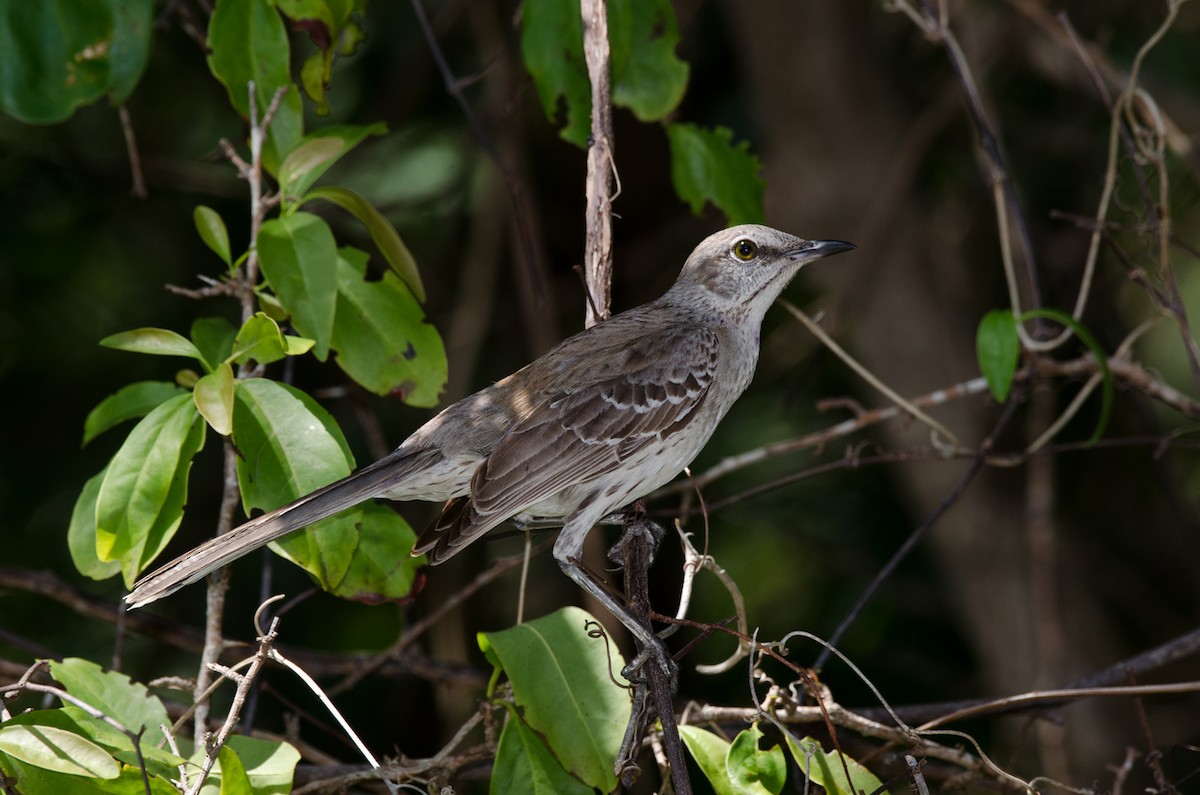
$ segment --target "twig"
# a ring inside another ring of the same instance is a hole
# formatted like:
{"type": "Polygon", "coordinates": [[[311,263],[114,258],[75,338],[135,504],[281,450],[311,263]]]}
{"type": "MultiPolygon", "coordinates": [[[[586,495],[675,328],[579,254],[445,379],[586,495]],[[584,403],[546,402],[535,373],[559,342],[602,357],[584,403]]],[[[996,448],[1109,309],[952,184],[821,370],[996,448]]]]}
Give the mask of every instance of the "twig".
{"type": "Polygon", "coordinates": [[[585,221],[587,225],[584,260],[584,269],[587,292],[592,298],[587,304],[585,325],[589,327],[609,316],[612,273],[612,190],[614,171],[609,45],[606,3],[602,0],[580,0],[583,24],[585,57],[591,89],[591,133],[588,141],[585,221]]]}
{"type": "MultiPolygon", "coordinates": [[[[474,577],[472,581],[443,601],[432,612],[408,626],[399,638],[385,650],[375,655],[371,661],[357,666],[352,673],[330,689],[330,695],[336,695],[349,689],[380,668],[389,660],[395,658],[432,626],[439,622],[449,612],[455,609],[480,590],[504,574],[521,565],[524,559],[523,554],[495,560],[488,568],[474,577]]],[[[534,553],[542,551],[547,545],[542,545],[534,553]]]]}
{"type": "MultiPolygon", "coordinates": [[[[738,631],[744,635],[749,634],[749,623],[743,595],[733,578],[709,555],[700,553],[691,542],[690,534],[685,532],[677,518],[675,525],[684,555],[683,576],[676,619],[686,618],[695,575],[702,568],[712,572],[729,593],[733,602],[738,631]]],[[[728,671],[739,661],[749,655],[752,643],[739,639],[737,648],[725,661],[713,664],[699,664],[694,667],[697,673],[713,675],[728,671]]],[[[675,625],[661,632],[659,637],[665,637],[679,627],[675,625]]]]}
{"type": "MultiPolygon", "coordinates": [[[[321,689],[319,685],[304,670],[287,659],[274,648],[268,648],[267,653],[271,659],[286,667],[306,684],[331,714],[350,738],[355,746],[385,785],[392,795],[398,795],[399,791],[395,784],[330,699],[321,689]]],[[[273,620],[272,633],[274,635],[274,627],[278,622],[278,616],[273,620]]]]}
{"type": "Polygon", "coordinates": [[[1019,241],[1025,266],[1025,275],[1033,306],[1040,307],[1042,302],[1037,266],[1028,225],[997,136],[991,126],[980,92],[961,46],[949,25],[947,4],[942,0],[935,4],[929,0],[916,0],[922,10],[917,9],[907,0],[891,0],[884,8],[902,11],[919,26],[929,40],[942,46],[957,80],[988,169],[988,183],[992,189],[998,228],[999,240],[1014,309],[1020,305],[1010,245],[1011,236],[1015,235],[1019,241]]]}
{"type": "Polygon", "coordinates": [[[990,715],[1025,707],[1049,705],[1057,706],[1085,698],[1108,697],[1131,697],[1138,698],[1149,695],[1178,695],[1200,692],[1200,680],[1156,685],[1141,685],[1041,690],[982,702],[939,717],[917,727],[917,731],[927,731],[946,724],[984,715],[990,715]]]}
{"type": "Polygon", "coordinates": [[[248,289],[242,295],[243,323],[253,315],[255,308],[253,289],[258,279],[259,261],[257,251],[257,241],[259,232],[271,205],[264,201],[262,151],[269,126],[290,86],[282,86],[276,91],[262,117],[261,124],[258,119],[258,106],[254,81],[249,81],[250,151],[251,156],[248,180],[251,203],[251,223],[249,253],[243,267],[243,279],[248,289]]]}
{"type": "MultiPolygon", "coordinates": [[[[229,568],[221,568],[207,578],[204,640],[198,673],[193,691],[195,714],[193,738],[197,744],[203,742],[208,723],[209,707],[206,694],[212,683],[211,667],[218,662],[225,645],[222,627],[223,612],[230,579],[229,568]]],[[[233,519],[240,493],[237,479],[236,464],[237,455],[231,441],[227,440],[223,444],[224,464],[222,502],[218,518],[217,535],[229,532],[233,526],[233,519]]]]}
{"type": "MultiPolygon", "coordinates": [[[[238,292],[244,322],[253,316],[256,306],[254,290],[258,277],[257,238],[271,203],[264,199],[262,153],[268,128],[289,88],[282,85],[274,94],[260,121],[255,83],[252,79],[247,86],[250,116],[250,163],[242,161],[225,141],[226,150],[249,186],[251,206],[251,229],[248,254],[239,279],[242,287],[238,292]]],[[[207,690],[211,681],[211,671],[221,653],[224,643],[221,625],[229,582],[229,570],[223,567],[207,578],[205,642],[195,688],[197,696],[207,690]]],[[[217,531],[218,536],[228,532],[233,528],[233,518],[240,495],[236,469],[237,455],[230,440],[225,441],[223,495],[217,531]]],[[[198,743],[202,741],[207,724],[209,710],[206,702],[197,697],[196,703],[194,740],[198,743]]],[[[237,378],[246,378],[253,372],[249,362],[238,366],[237,378]]]]}
{"type": "MultiPolygon", "coordinates": [[[[220,296],[230,296],[239,297],[243,291],[240,282],[234,281],[215,281],[202,288],[187,288],[171,284],[164,285],[164,289],[173,294],[197,300],[205,298],[220,296]]],[[[201,276],[202,281],[206,280],[201,276]]]]}
{"type": "Polygon", "coordinates": [[[135,133],[129,113],[127,104],[123,103],[117,108],[130,165],[131,177],[131,193],[135,198],[142,199],[147,198],[148,194],[141,164],[140,156],[135,133]]]}
{"type": "Polygon", "coordinates": [[[259,638],[259,648],[254,657],[248,660],[249,667],[245,675],[236,673],[237,666],[227,667],[214,663],[211,668],[226,678],[232,679],[237,685],[236,691],[225,720],[213,738],[205,743],[206,755],[198,776],[192,783],[186,795],[197,795],[216,762],[220,751],[238,721],[241,710],[251,686],[266,660],[271,657],[272,645],[277,635],[278,617],[273,620],[270,630],[259,638]]]}
{"type": "Polygon", "coordinates": [[[824,331],[819,325],[791,303],[781,298],[780,302],[789,313],[803,324],[808,331],[870,385],[879,391],[904,411],[927,425],[934,431],[933,440],[934,446],[951,452],[958,443],[957,437],[947,428],[898,394],[853,358],[824,331]]]}
{"type": "MultiPolygon", "coordinates": [[[[772,443],[721,459],[707,470],[663,488],[655,496],[690,493],[694,488],[703,488],[726,476],[750,466],[784,455],[808,449],[821,449],[836,440],[899,417],[905,412],[895,405],[866,410],[858,410],[855,417],[799,437],[772,443]]],[[[1136,390],[1192,419],[1200,419],[1200,402],[1163,382],[1139,363],[1111,355],[1106,361],[1111,375],[1125,386],[1136,390]]],[[[1016,383],[1026,383],[1035,377],[1052,377],[1075,378],[1095,375],[1099,369],[1092,355],[1085,355],[1075,359],[1060,361],[1042,356],[1035,358],[1031,369],[1017,371],[1016,383]]],[[[911,405],[924,409],[988,392],[986,381],[978,377],[907,400],[911,405]]],[[[709,509],[715,510],[728,504],[727,500],[710,503],[709,509]]],[[[1013,459],[1006,456],[1005,461],[1011,464],[1013,459]]],[[[998,463],[994,457],[988,463],[998,463]]]]}
{"type": "MultiPolygon", "coordinates": [[[[410,649],[402,656],[388,656],[380,663],[377,655],[360,653],[346,654],[306,648],[283,648],[289,657],[320,677],[343,676],[359,670],[365,665],[375,665],[377,675],[392,678],[421,678],[433,682],[462,688],[481,687],[487,682],[487,672],[477,667],[436,661],[410,649]]],[[[111,623],[116,623],[118,607],[115,602],[98,598],[49,571],[28,569],[0,564],[0,586],[36,594],[63,606],[83,617],[111,623]]],[[[131,611],[126,618],[128,630],[143,636],[159,639],[182,650],[198,653],[203,649],[203,633],[199,630],[145,611],[131,611]]],[[[227,641],[221,658],[228,662],[238,659],[233,653],[241,644],[227,641]]],[[[190,679],[188,684],[177,689],[192,688],[190,679]]]]}
{"type": "Polygon", "coordinates": [[[986,463],[986,458],[997,438],[1014,414],[1019,402],[1015,393],[1009,400],[999,418],[981,445],[971,463],[939,505],[932,512],[908,537],[869,584],[829,638],[829,646],[822,651],[812,666],[819,670],[828,659],[829,649],[838,645],[842,637],[883,584],[934,524],[951,508],[957,503],[986,463]]]}
{"type": "Polygon", "coordinates": [[[1114,774],[1113,784],[1110,791],[1110,795],[1123,795],[1123,791],[1124,785],[1128,776],[1132,771],[1134,762],[1138,756],[1138,752],[1135,748],[1127,747],[1125,758],[1121,765],[1113,770],[1114,774]]]}
{"type": "MultiPolygon", "coordinates": [[[[387,766],[386,771],[391,781],[403,781],[428,776],[431,771],[453,769],[477,760],[494,756],[495,746],[486,744],[460,752],[456,751],[471,732],[487,719],[491,708],[488,702],[482,702],[477,710],[458,730],[450,741],[434,756],[426,759],[410,760],[403,764],[394,763],[387,766]]],[[[374,769],[359,770],[309,782],[293,791],[293,795],[311,795],[329,790],[343,792],[348,786],[377,779],[378,775],[374,769]]]]}
{"type": "Polygon", "coordinates": [[[503,158],[461,91],[461,83],[455,76],[439,44],[420,0],[410,0],[416,17],[447,91],[461,110],[471,130],[503,177],[512,205],[519,238],[519,245],[535,305],[540,306],[544,300],[544,290],[534,253],[533,236],[521,191],[521,183],[503,158]]]}
{"type": "Polygon", "coordinates": [[[18,693],[24,691],[37,692],[53,696],[63,702],[71,704],[95,718],[111,726],[126,736],[131,742],[141,774],[143,786],[146,795],[150,795],[152,790],[141,746],[141,737],[147,727],[143,726],[136,733],[98,708],[59,687],[30,681],[33,675],[47,665],[49,661],[39,660],[27,670],[26,674],[16,683],[12,685],[0,687],[0,694],[18,693]]]}
{"type": "MultiPolygon", "coordinates": [[[[1059,693],[1069,694],[1110,688],[1127,680],[1129,673],[1143,674],[1155,671],[1200,652],[1200,629],[1196,629],[1154,648],[1118,662],[1104,669],[1067,683],[1055,689],[1059,693]]],[[[1067,704],[1074,699],[1064,696],[1063,700],[1039,699],[1036,704],[992,699],[975,699],[950,702],[905,705],[896,707],[896,711],[909,724],[941,723],[947,715],[972,713],[977,717],[985,714],[991,718],[1030,710],[1034,705],[1041,713],[1067,704]]],[[[872,710],[858,710],[864,717],[877,718],[872,710]]]]}
{"type": "MultiPolygon", "coordinates": [[[[155,21],[154,26],[157,30],[166,29],[170,15],[174,14],[179,17],[180,24],[186,35],[196,43],[202,52],[207,52],[208,48],[204,29],[206,25],[200,23],[195,17],[191,9],[184,0],[169,0],[155,21]]],[[[211,14],[211,8],[207,11],[211,14]]]]}

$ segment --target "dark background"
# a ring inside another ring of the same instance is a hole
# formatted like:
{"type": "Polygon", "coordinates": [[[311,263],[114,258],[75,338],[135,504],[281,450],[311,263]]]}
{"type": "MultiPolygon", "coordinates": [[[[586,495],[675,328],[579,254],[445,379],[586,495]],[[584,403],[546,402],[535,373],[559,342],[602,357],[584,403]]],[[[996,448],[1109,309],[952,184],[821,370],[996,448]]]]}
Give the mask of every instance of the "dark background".
{"type": "MultiPolygon", "coordinates": [[[[186,331],[196,314],[237,311],[215,300],[199,307],[163,285],[195,286],[224,267],[196,238],[190,215],[198,202],[218,208],[230,224],[235,250],[247,240],[247,195],[216,143],[244,133],[197,45],[171,20],[156,33],[150,65],[128,105],[151,194],[131,198],[128,159],[114,108],[85,107],[64,125],[34,128],[0,117],[0,515],[6,583],[0,590],[0,652],[8,679],[39,655],[112,659],[114,627],[24,588],[21,572],[48,571],[108,604],[120,598],[119,582],[91,583],[75,573],[64,545],[77,492],[114,452],[124,433],[113,430],[81,450],[83,417],[101,399],[132,380],[173,377],[172,361],[98,348],[100,337],[144,325],[186,331]]],[[[685,2],[675,3],[691,80],[678,120],[729,127],[763,159],[768,223],[804,236],[853,240],[860,249],[810,270],[787,293],[888,384],[909,397],[974,379],[974,328],[986,310],[1007,306],[991,194],[946,56],[904,17],[867,2],[685,2]]],[[[840,645],[894,704],[1005,695],[1064,684],[1195,629],[1200,612],[1197,505],[1200,483],[1194,448],[1143,440],[1193,425],[1132,389],[1119,390],[1107,436],[1143,442],[1039,456],[1016,468],[986,468],[883,587],[840,645]]],[[[448,343],[450,401],[510,372],[581,326],[584,153],[557,138],[518,59],[515,2],[428,3],[438,39],[491,140],[515,177],[531,224],[533,263],[520,254],[510,190],[447,93],[407,3],[370,3],[365,47],[335,71],[329,122],[387,122],[391,134],[366,144],[327,180],[358,189],[387,211],[422,267],[429,315],[448,343]]],[[[930,458],[928,431],[902,421],[741,471],[705,489],[709,502],[852,453],[912,451],[911,460],[816,475],[713,513],[707,548],[742,587],[761,640],[802,628],[827,637],[903,539],[945,499],[970,462],[930,458]]],[[[1162,2],[971,2],[951,2],[952,19],[1006,152],[1029,222],[1047,306],[1072,307],[1088,235],[1051,212],[1094,214],[1102,184],[1110,117],[1053,16],[1061,10],[1118,77],[1164,16],[1162,2]]],[[[616,111],[615,309],[630,307],[662,292],[696,242],[725,223],[714,209],[694,217],[672,191],[665,131],[616,111]]],[[[818,411],[826,397],[886,404],[778,308],[767,317],[758,377],[693,469],[699,473],[722,457],[826,427],[851,416],[846,407],[818,411]]],[[[1106,788],[1128,745],[1145,750],[1149,740],[1129,699],[1085,701],[1039,723],[1020,717],[964,724],[1008,770],[1106,788]]],[[[1184,244],[1199,246],[1196,137],[1200,124],[1200,7],[1189,5],[1146,62],[1142,82],[1180,131],[1170,162],[1174,232],[1184,244]]],[[[430,756],[472,710],[481,691],[404,677],[373,678],[338,699],[379,752],[430,756]]],[[[413,605],[366,608],[315,595],[284,617],[284,643],[328,650],[375,650],[517,541],[482,544],[434,571],[413,605]]],[[[513,623],[518,581],[510,574],[438,626],[425,641],[429,656],[486,674],[473,634],[513,623]]],[[[353,391],[323,402],[339,417],[361,464],[399,441],[429,414],[353,391]]],[[[1109,351],[1154,309],[1112,252],[1103,254],[1086,323],[1109,351]]],[[[1176,696],[1146,699],[1153,740],[1172,776],[1197,765],[1197,701],[1176,696]]],[[[220,490],[219,445],[210,439],[194,470],[187,514],[173,552],[212,533],[220,490]]],[[[733,643],[713,638],[685,660],[682,696],[748,707],[744,667],[715,678],[686,673],[693,663],[719,660],[733,643]]],[[[999,440],[1001,450],[1019,450],[1074,396],[1078,383],[1045,380],[999,440]]],[[[195,673],[195,652],[133,636],[124,651],[123,669],[136,678],[195,673]]],[[[1177,328],[1165,321],[1135,352],[1164,381],[1196,398],[1177,328]]],[[[978,444],[1001,411],[990,398],[973,397],[935,411],[968,446],[978,444]]],[[[531,616],[579,597],[546,555],[532,565],[531,616]]],[[[226,633],[250,639],[259,559],[239,563],[226,633]]],[[[867,688],[835,662],[821,674],[841,704],[875,706],[867,688]]],[[[195,587],[152,609],[184,627],[202,623],[203,590],[195,587]]],[[[700,578],[693,617],[716,621],[732,611],[712,578],[700,578]]],[[[674,609],[679,553],[668,548],[654,570],[661,610],[674,609]]],[[[337,368],[304,364],[293,377],[315,393],[345,384],[337,368]]],[[[1176,247],[1172,261],[1185,298],[1197,304],[1196,256],[1176,247]]],[[[1112,219],[1131,223],[1145,216],[1125,168],[1112,219]]],[[[1140,678],[1140,682],[1200,680],[1194,657],[1140,678]]],[[[269,691],[256,709],[260,725],[278,730],[285,708],[269,691]]],[[[1086,440],[1097,418],[1095,397],[1060,440],[1086,440]]],[[[1137,267],[1158,267],[1143,237],[1122,238],[1137,267]]],[[[303,575],[276,566],[274,588],[296,594],[307,588],[303,575]]],[[[352,759],[333,736],[312,727],[305,740],[352,759]]],[[[332,215],[340,240],[369,245],[360,229],[332,215]]],[[[793,640],[793,659],[810,664],[819,649],[793,640]]],[[[272,686],[318,711],[280,674],[272,686]]],[[[419,528],[428,506],[401,509],[419,528]]],[[[651,505],[670,515],[672,497],[651,505]]]]}

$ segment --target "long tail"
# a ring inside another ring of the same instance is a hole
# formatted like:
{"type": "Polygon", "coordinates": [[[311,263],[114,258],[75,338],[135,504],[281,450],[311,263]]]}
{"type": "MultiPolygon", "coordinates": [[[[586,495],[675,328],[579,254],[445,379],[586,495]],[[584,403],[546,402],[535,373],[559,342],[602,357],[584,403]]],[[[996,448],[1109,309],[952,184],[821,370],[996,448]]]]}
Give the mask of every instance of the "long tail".
{"type": "Polygon", "coordinates": [[[182,555],[139,580],[125,599],[130,608],[140,607],[166,596],[278,538],[381,494],[427,463],[428,455],[424,454],[392,454],[340,480],[319,489],[286,505],[250,520],[227,533],[215,537],[182,555]]]}

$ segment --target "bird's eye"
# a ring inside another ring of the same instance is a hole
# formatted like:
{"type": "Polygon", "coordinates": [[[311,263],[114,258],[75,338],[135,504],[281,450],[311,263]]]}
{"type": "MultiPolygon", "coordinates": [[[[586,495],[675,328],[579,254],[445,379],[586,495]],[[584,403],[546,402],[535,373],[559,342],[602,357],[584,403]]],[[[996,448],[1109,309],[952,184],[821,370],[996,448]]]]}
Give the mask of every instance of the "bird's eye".
{"type": "Polygon", "coordinates": [[[741,239],[734,244],[732,250],[735,257],[742,261],[749,261],[755,258],[758,252],[758,248],[754,241],[747,239],[741,239]]]}

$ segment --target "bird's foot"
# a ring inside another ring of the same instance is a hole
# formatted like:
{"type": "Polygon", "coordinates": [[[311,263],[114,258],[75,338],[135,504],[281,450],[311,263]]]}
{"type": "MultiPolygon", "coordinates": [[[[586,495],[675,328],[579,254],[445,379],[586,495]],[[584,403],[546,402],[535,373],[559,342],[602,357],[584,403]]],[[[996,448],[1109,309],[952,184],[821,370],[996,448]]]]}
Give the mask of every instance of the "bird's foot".
{"type": "Polygon", "coordinates": [[[651,679],[646,668],[647,664],[656,665],[663,675],[663,681],[672,693],[676,692],[678,675],[678,665],[668,651],[664,643],[658,638],[652,636],[652,643],[647,643],[639,638],[637,642],[639,650],[635,658],[623,667],[621,673],[629,681],[636,684],[645,684],[651,679]]]}
{"type": "Polygon", "coordinates": [[[643,514],[624,524],[624,531],[619,539],[607,552],[608,559],[619,567],[623,566],[626,559],[625,548],[638,537],[644,538],[648,549],[647,566],[653,563],[654,553],[665,535],[665,529],[657,523],[648,519],[643,514]]]}

